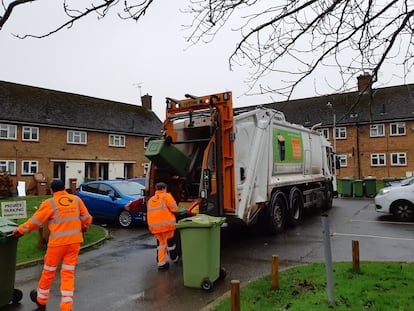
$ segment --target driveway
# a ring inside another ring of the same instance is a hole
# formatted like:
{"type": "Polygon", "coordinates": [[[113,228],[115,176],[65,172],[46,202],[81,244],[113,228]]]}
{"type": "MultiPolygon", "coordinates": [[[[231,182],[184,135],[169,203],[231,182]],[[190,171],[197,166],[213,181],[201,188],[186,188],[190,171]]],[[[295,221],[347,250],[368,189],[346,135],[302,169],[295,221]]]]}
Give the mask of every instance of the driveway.
{"type": "MultiPolygon", "coordinates": [[[[201,309],[225,293],[230,289],[230,281],[234,279],[240,280],[242,285],[262,275],[270,273],[272,255],[278,255],[281,269],[294,265],[324,261],[321,218],[319,211],[307,214],[301,225],[274,236],[264,236],[251,231],[238,228],[224,228],[222,236],[221,264],[227,271],[227,278],[214,284],[213,292],[206,292],[197,288],[184,287],[182,266],[172,264],[169,271],[161,272],[157,270],[155,259],[156,246],[155,239],[142,227],[125,229],[109,226],[113,237],[97,249],[81,254],[76,273],[76,287],[74,311],[131,310],[169,310],[192,311],[201,309]]],[[[361,261],[375,260],[384,261],[411,261],[414,250],[413,236],[414,224],[393,222],[390,218],[376,213],[371,199],[334,199],[334,207],[328,214],[331,238],[332,257],[334,261],[352,261],[352,240],[359,240],[361,261]]],[[[17,271],[15,287],[24,291],[24,297],[20,304],[7,306],[0,310],[36,310],[35,306],[29,299],[29,291],[35,287],[42,267],[39,265],[17,271]]],[[[58,274],[52,289],[48,310],[58,310],[59,298],[59,279],[58,274]]]]}

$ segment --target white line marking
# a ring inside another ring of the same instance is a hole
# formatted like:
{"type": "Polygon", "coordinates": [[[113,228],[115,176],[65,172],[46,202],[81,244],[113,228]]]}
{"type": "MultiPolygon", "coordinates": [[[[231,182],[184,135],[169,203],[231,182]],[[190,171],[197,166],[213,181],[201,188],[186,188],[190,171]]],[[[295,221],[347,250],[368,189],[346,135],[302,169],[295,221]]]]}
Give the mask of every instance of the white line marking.
{"type": "Polygon", "coordinates": [[[405,222],[387,221],[380,221],[368,220],[364,220],[350,219],[350,222],[358,222],[375,223],[393,224],[414,225],[414,223],[410,222],[405,222]]]}
{"type": "Polygon", "coordinates": [[[382,239],[397,240],[410,241],[414,241],[414,239],[410,238],[404,238],[388,237],[372,235],[356,234],[340,233],[334,232],[330,235],[335,236],[350,236],[359,237],[376,238],[382,239]]]}

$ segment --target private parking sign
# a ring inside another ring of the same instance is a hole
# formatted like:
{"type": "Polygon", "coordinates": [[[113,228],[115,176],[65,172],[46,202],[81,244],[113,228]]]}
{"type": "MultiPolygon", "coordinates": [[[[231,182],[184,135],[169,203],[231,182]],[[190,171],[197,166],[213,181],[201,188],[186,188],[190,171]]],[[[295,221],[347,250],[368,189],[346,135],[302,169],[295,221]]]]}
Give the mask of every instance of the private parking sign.
{"type": "Polygon", "coordinates": [[[26,201],[12,201],[8,202],[2,202],[1,205],[2,213],[2,217],[9,219],[14,219],[27,218],[26,205],[26,201]]]}

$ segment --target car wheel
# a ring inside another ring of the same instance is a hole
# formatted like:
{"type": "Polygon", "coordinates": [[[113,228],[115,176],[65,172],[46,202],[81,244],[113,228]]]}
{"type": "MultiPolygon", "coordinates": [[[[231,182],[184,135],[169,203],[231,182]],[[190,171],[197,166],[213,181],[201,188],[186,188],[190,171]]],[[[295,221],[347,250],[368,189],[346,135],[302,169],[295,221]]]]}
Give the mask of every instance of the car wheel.
{"type": "Polygon", "coordinates": [[[120,212],[118,218],[118,224],[121,226],[126,228],[131,226],[132,222],[132,216],[130,212],[124,210],[120,212]]]}
{"type": "Polygon", "coordinates": [[[395,219],[399,221],[409,221],[413,219],[414,213],[414,207],[412,203],[407,201],[398,201],[394,202],[391,208],[391,211],[395,219]]]}

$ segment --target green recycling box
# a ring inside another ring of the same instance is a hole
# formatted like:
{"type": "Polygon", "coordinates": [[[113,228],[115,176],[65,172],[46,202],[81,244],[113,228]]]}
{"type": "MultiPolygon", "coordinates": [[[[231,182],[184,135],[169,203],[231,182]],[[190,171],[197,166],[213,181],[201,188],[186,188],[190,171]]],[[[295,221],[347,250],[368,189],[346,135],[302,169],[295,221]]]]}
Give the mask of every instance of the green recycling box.
{"type": "Polygon", "coordinates": [[[12,235],[12,231],[17,228],[17,224],[14,223],[6,219],[7,218],[0,217],[0,273],[1,277],[0,288],[0,307],[4,306],[11,302],[16,303],[21,300],[23,295],[21,291],[14,288],[16,265],[17,247],[17,243],[18,239],[12,235]]]}
{"type": "Polygon", "coordinates": [[[184,286],[196,288],[201,288],[205,290],[211,290],[213,287],[213,282],[220,278],[224,278],[224,271],[220,266],[220,230],[221,226],[225,221],[225,217],[215,217],[201,214],[180,220],[176,224],[176,228],[180,231],[181,240],[183,267],[183,272],[184,286]]]}

